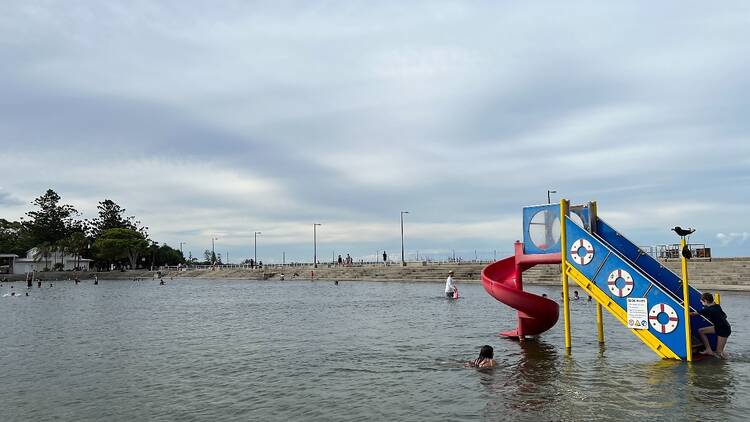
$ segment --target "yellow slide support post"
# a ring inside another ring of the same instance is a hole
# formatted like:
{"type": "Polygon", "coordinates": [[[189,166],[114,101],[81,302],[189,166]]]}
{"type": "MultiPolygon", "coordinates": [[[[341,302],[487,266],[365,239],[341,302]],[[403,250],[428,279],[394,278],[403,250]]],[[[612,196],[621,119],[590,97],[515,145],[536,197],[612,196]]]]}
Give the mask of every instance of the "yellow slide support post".
{"type": "MultiPolygon", "coordinates": [[[[603,323],[602,306],[598,300],[596,304],[597,328],[598,341],[601,345],[605,342],[604,337],[603,323]]],[[[596,201],[592,201],[589,205],[589,224],[591,232],[596,232],[597,210],[597,205],[596,201]]]]}
{"type": "Polygon", "coordinates": [[[568,286],[567,259],[566,226],[565,219],[569,211],[569,201],[561,198],[560,205],[560,236],[561,258],[561,273],[563,300],[564,332],[565,330],[565,347],[569,353],[572,346],[570,324],[570,313],[569,290],[568,286]]]}
{"type": "Polygon", "coordinates": [[[688,277],[687,260],[682,252],[686,246],[686,242],[683,237],[681,240],[680,246],[682,266],[683,290],[683,302],[685,326],[686,356],[688,362],[692,361],[691,327],[690,320],[689,290],[688,283],[688,277]]]}

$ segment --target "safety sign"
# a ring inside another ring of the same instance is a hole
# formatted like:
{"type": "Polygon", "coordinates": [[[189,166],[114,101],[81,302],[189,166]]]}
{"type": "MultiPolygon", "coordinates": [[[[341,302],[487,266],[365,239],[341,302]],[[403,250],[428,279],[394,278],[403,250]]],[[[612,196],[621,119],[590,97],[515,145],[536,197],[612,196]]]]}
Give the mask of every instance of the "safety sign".
{"type": "Polygon", "coordinates": [[[627,327],[633,329],[641,329],[648,330],[648,313],[647,298],[627,298],[627,327]]]}

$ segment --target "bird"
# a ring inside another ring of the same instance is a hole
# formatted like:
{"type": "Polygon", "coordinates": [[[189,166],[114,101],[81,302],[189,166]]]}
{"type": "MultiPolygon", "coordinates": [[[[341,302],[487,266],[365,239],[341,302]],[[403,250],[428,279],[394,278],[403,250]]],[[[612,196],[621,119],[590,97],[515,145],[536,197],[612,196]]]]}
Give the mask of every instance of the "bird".
{"type": "Polygon", "coordinates": [[[680,236],[682,237],[686,236],[695,232],[695,229],[691,228],[684,229],[679,226],[677,226],[671,229],[671,230],[675,232],[680,236]]]}

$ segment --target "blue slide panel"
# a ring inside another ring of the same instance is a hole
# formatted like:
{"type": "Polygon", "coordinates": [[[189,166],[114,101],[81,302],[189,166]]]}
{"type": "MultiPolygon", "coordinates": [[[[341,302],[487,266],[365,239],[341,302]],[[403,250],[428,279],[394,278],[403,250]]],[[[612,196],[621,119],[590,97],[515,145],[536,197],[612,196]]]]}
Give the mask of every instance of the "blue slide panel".
{"type": "MultiPolygon", "coordinates": [[[[681,278],[667,268],[663,266],[654,258],[649,255],[642,252],[637,246],[624,236],[619,233],[598,217],[596,227],[597,234],[620,254],[628,259],[644,273],[648,275],[660,285],[664,289],[669,291],[682,303],[682,282],[681,278]]],[[[702,303],[700,302],[701,292],[694,288],[689,286],[690,307],[694,310],[699,311],[703,309],[702,303]]],[[[711,325],[707,320],[701,317],[691,317],[691,328],[693,333],[697,335],[697,329],[711,325]]]]}
{"type": "MultiPolygon", "coordinates": [[[[550,219],[549,224],[550,230],[553,225],[552,221],[559,220],[560,211],[559,204],[550,204],[548,205],[532,206],[523,208],[523,219],[524,253],[529,254],[543,254],[556,253],[560,251],[560,245],[559,232],[556,239],[554,239],[555,243],[546,247],[545,249],[540,248],[532,241],[530,233],[531,222],[535,215],[546,210],[549,213],[545,216],[550,219]]],[[[552,230],[548,231],[552,236],[552,230]]]]}
{"type": "MultiPolygon", "coordinates": [[[[566,218],[567,245],[564,253],[568,254],[567,262],[583,274],[625,311],[627,310],[627,298],[646,297],[649,309],[660,304],[668,305],[676,312],[678,321],[675,329],[667,334],[655,329],[649,323],[648,330],[675,353],[682,358],[686,358],[686,348],[682,304],[669,292],[664,290],[638,269],[612,250],[607,245],[566,218]],[[619,297],[609,290],[608,279],[611,272],[619,269],[627,271],[633,279],[633,291],[626,297],[619,297]],[[573,254],[579,252],[570,250],[580,239],[584,239],[592,245],[594,252],[592,259],[584,265],[576,262],[573,258],[573,254]]],[[[662,313],[658,318],[662,323],[666,322],[666,314],[662,313]]]]}

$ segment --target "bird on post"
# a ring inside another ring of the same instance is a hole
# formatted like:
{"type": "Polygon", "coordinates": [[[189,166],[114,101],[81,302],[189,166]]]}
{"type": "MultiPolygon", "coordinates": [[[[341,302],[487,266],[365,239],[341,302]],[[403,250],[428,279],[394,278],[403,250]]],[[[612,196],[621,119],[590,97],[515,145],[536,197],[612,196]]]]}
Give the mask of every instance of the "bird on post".
{"type": "MultiPolygon", "coordinates": [[[[671,229],[673,231],[677,234],[682,238],[683,238],[695,232],[695,229],[691,228],[684,229],[679,226],[677,226],[671,229]]],[[[687,259],[692,259],[692,253],[687,244],[683,248],[681,252],[683,256],[687,259]]]]}
{"type": "Polygon", "coordinates": [[[694,230],[696,229],[690,228],[684,229],[679,226],[677,226],[671,229],[671,230],[677,233],[680,237],[684,237],[691,234],[696,231],[694,230]]]}

